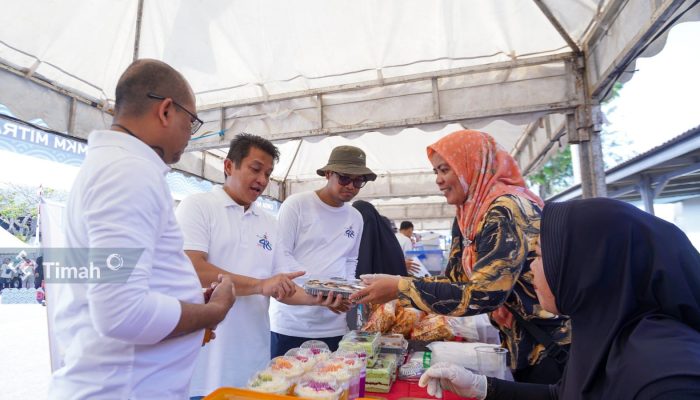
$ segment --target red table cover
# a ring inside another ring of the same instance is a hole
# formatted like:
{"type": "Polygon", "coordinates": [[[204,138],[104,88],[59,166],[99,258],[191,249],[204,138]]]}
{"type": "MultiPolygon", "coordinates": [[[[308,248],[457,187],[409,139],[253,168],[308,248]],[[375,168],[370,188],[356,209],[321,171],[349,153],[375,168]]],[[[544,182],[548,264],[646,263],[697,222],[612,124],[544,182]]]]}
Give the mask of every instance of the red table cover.
{"type": "MultiPolygon", "coordinates": [[[[388,400],[398,400],[404,398],[412,398],[433,399],[435,398],[427,394],[426,388],[419,387],[417,382],[408,382],[410,381],[397,380],[393,385],[389,393],[380,393],[366,392],[364,397],[369,397],[380,398],[388,400]]],[[[451,400],[464,399],[451,392],[443,391],[443,400],[451,400]]]]}

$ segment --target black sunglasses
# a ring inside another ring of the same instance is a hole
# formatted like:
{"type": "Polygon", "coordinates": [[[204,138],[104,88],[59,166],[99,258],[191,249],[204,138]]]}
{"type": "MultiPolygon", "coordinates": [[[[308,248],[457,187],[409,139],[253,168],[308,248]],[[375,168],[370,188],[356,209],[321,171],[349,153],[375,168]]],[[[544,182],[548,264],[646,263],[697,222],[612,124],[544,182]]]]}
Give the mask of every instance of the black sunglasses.
{"type": "MultiPolygon", "coordinates": [[[[203,124],[203,121],[195,114],[186,109],[185,107],[175,101],[171,99],[174,104],[191,116],[191,134],[194,135],[200,128],[203,124]]],[[[166,100],[166,97],[161,96],[153,93],[147,93],[147,97],[158,100],[166,100]]]]}
{"type": "Polygon", "coordinates": [[[332,172],[338,177],[338,181],[341,186],[345,186],[352,183],[355,188],[359,189],[365,186],[367,182],[366,176],[361,176],[354,178],[335,172],[332,172]]]}

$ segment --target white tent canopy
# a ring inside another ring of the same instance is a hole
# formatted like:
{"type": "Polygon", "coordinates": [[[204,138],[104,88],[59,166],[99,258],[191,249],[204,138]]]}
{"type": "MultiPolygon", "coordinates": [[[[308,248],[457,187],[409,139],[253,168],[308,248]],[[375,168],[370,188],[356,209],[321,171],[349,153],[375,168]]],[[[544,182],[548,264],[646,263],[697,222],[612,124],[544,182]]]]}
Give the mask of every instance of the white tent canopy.
{"type": "Polygon", "coordinates": [[[472,0],[468,1],[368,0],[231,1],[227,0],[66,0],[59,2],[10,0],[4,3],[0,21],[0,101],[15,110],[18,116],[42,117],[51,127],[83,138],[92,128],[108,126],[117,77],[134,58],[157,58],[170,63],[188,78],[197,96],[199,116],[205,121],[201,137],[195,138],[177,168],[216,182],[223,180],[222,165],[229,139],[240,131],[267,136],[282,148],[282,156],[267,194],[282,200],[290,194],[321,185],[314,171],[325,163],[331,148],[343,142],[360,146],[367,152],[369,164],[381,177],[362,191],[361,196],[382,205],[391,198],[404,198],[397,206],[406,218],[425,218],[428,227],[448,225],[451,210],[424,197],[437,194],[424,147],[461,126],[488,131],[515,156],[525,173],[537,168],[545,158],[565,142],[580,143],[586,195],[604,195],[596,104],[636,57],[660,51],[663,37],[647,49],[649,41],[673,23],[699,18],[693,0],[472,0]]]}
{"type": "Polygon", "coordinates": [[[0,249],[15,248],[26,248],[31,247],[10,233],[6,230],[0,227],[0,249]]]}

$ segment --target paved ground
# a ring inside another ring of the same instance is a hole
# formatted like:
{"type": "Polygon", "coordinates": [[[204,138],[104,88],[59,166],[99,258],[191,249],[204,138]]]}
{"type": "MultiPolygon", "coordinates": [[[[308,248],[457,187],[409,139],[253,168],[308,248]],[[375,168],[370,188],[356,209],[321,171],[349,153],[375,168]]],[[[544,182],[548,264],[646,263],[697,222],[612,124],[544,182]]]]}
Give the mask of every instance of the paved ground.
{"type": "Polygon", "coordinates": [[[46,316],[46,308],[37,304],[0,304],[0,373],[2,384],[0,397],[4,399],[30,399],[43,400],[47,399],[48,384],[50,375],[50,363],[46,316]]]}

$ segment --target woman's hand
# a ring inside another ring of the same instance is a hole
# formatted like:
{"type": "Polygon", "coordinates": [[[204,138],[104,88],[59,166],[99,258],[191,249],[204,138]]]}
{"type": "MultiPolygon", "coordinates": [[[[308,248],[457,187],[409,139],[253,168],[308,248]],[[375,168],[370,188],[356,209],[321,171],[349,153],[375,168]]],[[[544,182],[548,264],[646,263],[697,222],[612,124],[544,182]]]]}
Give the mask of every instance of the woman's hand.
{"type": "Polygon", "coordinates": [[[398,287],[400,276],[389,275],[385,274],[371,274],[369,275],[361,275],[360,277],[367,287],[351,295],[349,299],[354,303],[363,304],[371,303],[382,304],[398,298],[398,287]]]}
{"type": "Polygon", "coordinates": [[[460,366],[444,362],[439,362],[432,366],[420,377],[419,384],[420,387],[427,387],[428,394],[441,399],[443,389],[455,393],[461,397],[474,398],[481,400],[485,399],[487,392],[487,381],[485,376],[474,373],[460,366]]]}
{"type": "Polygon", "coordinates": [[[412,258],[405,258],[405,263],[407,270],[409,274],[414,275],[420,273],[421,269],[419,264],[412,258]]]}

